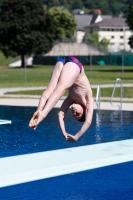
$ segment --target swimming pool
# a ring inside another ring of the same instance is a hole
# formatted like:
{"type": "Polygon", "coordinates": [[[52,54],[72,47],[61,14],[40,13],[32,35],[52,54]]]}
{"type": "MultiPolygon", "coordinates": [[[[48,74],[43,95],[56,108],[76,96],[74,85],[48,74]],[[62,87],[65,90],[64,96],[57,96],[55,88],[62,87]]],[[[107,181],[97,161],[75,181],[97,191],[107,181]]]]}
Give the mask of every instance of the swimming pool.
{"type": "MultiPolygon", "coordinates": [[[[4,106],[0,106],[0,114],[2,119],[8,119],[12,120],[12,124],[2,125],[0,127],[0,157],[2,157],[32,153],[58,149],[76,147],[85,145],[102,143],[115,141],[129,139],[133,139],[133,112],[125,111],[121,112],[115,111],[107,111],[101,110],[100,112],[94,111],[93,119],[91,127],[87,131],[81,138],[78,142],[74,143],[69,143],[65,141],[62,135],[59,127],[57,118],[58,108],[54,108],[43,122],[42,121],[35,131],[31,130],[28,126],[29,120],[36,108],[32,107],[24,107],[4,106]]],[[[72,115],[70,110],[66,117],[66,129],[68,133],[75,134],[79,129],[82,123],[77,122],[72,115]]]]}
{"type": "MultiPolygon", "coordinates": [[[[4,125],[0,126],[0,157],[3,158],[9,156],[15,156],[25,154],[49,151],[66,148],[70,148],[111,142],[116,141],[133,139],[133,112],[125,111],[121,112],[115,111],[95,111],[92,124],[90,128],[81,138],[78,142],[71,144],[65,141],[61,134],[58,124],[57,118],[58,108],[54,108],[49,114],[47,118],[39,125],[36,131],[31,130],[28,126],[28,122],[36,108],[32,107],[24,107],[4,106],[0,106],[1,119],[8,119],[12,120],[12,125],[4,125]]],[[[4,200],[9,199],[42,199],[46,200],[61,199],[95,199],[132,199],[133,195],[133,177],[132,172],[133,162],[126,162],[128,163],[119,164],[86,171],[59,176],[17,185],[6,187],[0,189],[0,199],[4,200]]],[[[69,133],[74,133],[78,130],[82,123],[81,124],[74,120],[69,110],[66,119],[66,128],[69,133]]]]}

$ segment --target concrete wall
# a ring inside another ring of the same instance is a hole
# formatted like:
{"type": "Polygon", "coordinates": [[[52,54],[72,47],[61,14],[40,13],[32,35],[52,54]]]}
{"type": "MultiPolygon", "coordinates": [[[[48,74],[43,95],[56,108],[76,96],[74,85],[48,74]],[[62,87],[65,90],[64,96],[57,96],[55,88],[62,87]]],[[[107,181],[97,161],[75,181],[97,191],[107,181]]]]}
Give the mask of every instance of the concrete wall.
{"type": "Polygon", "coordinates": [[[46,54],[44,55],[47,56],[63,56],[74,55],[78,56],[77,55],[81,56],[84,55],[82,56],[91,55],[104,55],[104,53],[103,53],[97,49],[94,48],[84,43],[79,43],[81,44],[75,43],[62,43],[64,42],[57,44],[53,46],[52,50],[46,54]]]}

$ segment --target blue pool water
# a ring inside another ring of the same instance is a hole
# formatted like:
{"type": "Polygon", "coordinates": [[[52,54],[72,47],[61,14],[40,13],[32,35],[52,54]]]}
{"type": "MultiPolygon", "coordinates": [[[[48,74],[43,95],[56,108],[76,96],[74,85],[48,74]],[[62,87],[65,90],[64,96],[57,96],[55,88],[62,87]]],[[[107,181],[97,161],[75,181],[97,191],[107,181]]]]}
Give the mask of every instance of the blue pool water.
{"type": "MultiPolygon", "coordinates": [[[[117,111],[106,111],[94,112],[93,120],[91,126],[78,142],[71,144],[64,140],[64,139],[59,128],[57,118],[58,108],[53,109],[42,123],[41,122],[36,131],[31,130],[28,126],[29,121],[35,109],[34,107],[24,107],[4,106],[0,106],[0,118],[5,119],[12,120],[12,125],[0,125],[0,157],[19,155],[37,152],[41,152],[58,149],[94,144],[117,141],[120,140],[133,139],[133,112],[125,111],[121,112],[117,111]]],[[[0,190],[0,200],[13,200],[17,199],[22,200],[122,200],[133,200],[133,162],[126,162],[128,163],[119,164],[85,171],[46,179],[2,188],[0,190]]],[[[66,117],[66,128],[68,133],[75,134],[79,129],[82,124],[73,119],[70,110],[66,117]]]]}
{"type": "MultiPolygon", "coordinates": [[[[133,139],[133,112],[125,111],[121,113],[118,111],[103,111],[103,110],[98,113],[94,111],[93,121],[91,126],[78,142],[69,144],[64,138],[61,133],[58,123],[57,116],[59,109],[55,108],[50,112],[46,119],[42,122],[40,124],[35,131],[29,128],[28,125],[30,119],[35,109],[34,107],[24,107],[4,106],[0,106],[0,119],[7,119],[12,120],[12,124],[4,125],[0,125],[0,157],[4,157],[9,156],[18,155],[37,152],[41,152],[51,150],[81,146],[92,144],[102,143],[115,141],[127,139],[133,139]]],[[[76,121],[73,117],[70,110],[66,117],[66,129],[68,133],[74,134],[78,131],[82,124],[76,121]]]]}
{"type": "Polygon", "coordinates": [[[126,163],[120,164],[101,168],[85,171],[79,173],[75,173],[47,179],[36,181],[18,185],[8,187],[0,189],[0,199],[3,200],[61,200],[133,200],[133,172],[132,174],[133,166],[133,162],[128,162],[126,163]]]}

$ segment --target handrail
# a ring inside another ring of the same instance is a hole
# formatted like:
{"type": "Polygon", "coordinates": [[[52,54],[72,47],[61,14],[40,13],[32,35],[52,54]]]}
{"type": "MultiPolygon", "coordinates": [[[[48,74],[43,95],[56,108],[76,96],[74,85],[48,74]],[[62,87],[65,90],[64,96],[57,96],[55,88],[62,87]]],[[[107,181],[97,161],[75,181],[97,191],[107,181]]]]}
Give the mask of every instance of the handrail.
{"type": "Polygon", "coordinates": [[[100,86],[99,84],[97,88],[96,101],[97,109],[100,109],[100,104],[101,90],[100,86]]]}
{"type": "Polygon", "coordinates": [[[122,80],[119,78],[117,78],[115,82],[114,87],[110,100],[111,105],[116,106],[118,106],[119,110],[122,110],[122,80]],[[113,104],[112,101],[114,94],[116,86],[116,85],[119,80],[120,82],[120,105],[116,104],[113,104]]]}

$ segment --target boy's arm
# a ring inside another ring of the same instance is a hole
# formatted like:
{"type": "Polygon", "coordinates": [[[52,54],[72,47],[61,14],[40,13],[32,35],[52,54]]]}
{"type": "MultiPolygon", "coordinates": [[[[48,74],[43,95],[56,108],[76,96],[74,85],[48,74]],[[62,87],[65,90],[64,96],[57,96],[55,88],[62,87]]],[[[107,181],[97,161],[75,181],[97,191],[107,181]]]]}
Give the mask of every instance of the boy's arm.
{"type": "Polygon", "coordinates": [[[64,119],[65,115],[65,114],[69,108],[70,104],[71,106],[70,101],[69,96],[68,96],[63,103],[60,110],[58,114],[58,117],[60,128],[64,137],[67,138],[67,134],[68,134],[65,129],[64,119]]]}
{"type": "Polygon", "coordinates": [[[92,96],[91,94],[88,98],[87,96],[86,112],[85,114],[86,118],[85,116],[85,121],[81,128],[75,136],[74,136],[70,134],[67,135],[67,139],[69,142],[73,142],[78,140],[86,131],[90,126],[92,121],[93,113],[94,101],[92,96]]]}

